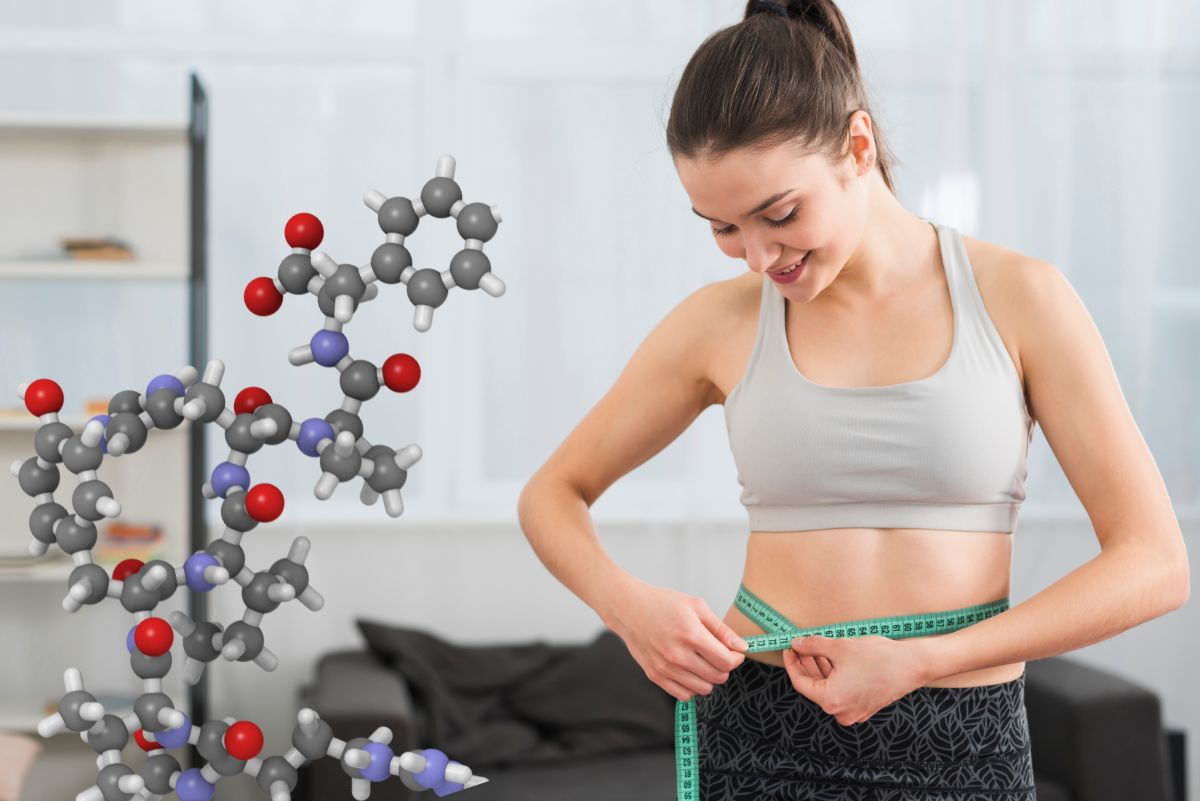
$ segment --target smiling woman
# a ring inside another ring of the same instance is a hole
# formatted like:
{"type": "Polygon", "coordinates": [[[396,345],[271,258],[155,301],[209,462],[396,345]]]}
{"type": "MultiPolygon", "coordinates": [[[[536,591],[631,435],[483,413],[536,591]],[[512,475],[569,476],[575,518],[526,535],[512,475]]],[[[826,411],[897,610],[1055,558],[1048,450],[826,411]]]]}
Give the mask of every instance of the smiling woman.
{"type": "Polygon", "coordinates": [[[679,178],[721,252],[749,268],[743,275],[703,287],[684,300],[649,334],[612,387],[527,484],[518,506],[522,527],[546,567],[597,611],[655,683],[676,698],[677,791],[681,801],[906,798],[1034,800],[1033,768],[1024,701],[1025,662],[1084,645],[1177,607],[1187,594],[1182,543],[1162,482],[1122,399],[1101,339],[1071,288],[1052,266],[911,213],[896,199],[889,172],[892,159],[871,113],[847,23],[832,0],[750,1],[742,21],[710,36],[689,60],[675,92],[666,137],[679,178]],[[673,442],[708,405],[722,404],[750,531],[737,600],[721,617],[698,598],[642,582],[619,568],[599,547],[587,510],[610,485],[673,442]],[[1104,552],[1092,565],[1009,610],[1012,542],[1025,493],[1026,457],[1038,422],[1097,526],[1104,552]],[[1065,625],[1084,611],[1094,615],[1090,626],[1065,625]],[[1125,526],[1133,509],[1146,525],[1125,526]]]}

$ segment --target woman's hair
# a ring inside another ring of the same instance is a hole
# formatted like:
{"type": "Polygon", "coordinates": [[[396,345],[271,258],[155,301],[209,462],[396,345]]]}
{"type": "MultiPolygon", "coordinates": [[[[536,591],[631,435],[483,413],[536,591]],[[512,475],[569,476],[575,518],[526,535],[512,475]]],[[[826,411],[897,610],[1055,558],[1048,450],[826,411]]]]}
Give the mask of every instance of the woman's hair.
{"type": "MultiPolygon", "coordinates": [[[[822,154],[833,161],[849,154],[847,136],[851,115],[858,110],[871,111],[848,25],[833,0],[790,0],[781,4],[764,0],[749,0],[742,20],[709,36],[691,57],[676,88],[667,125],[667,144],[672,156],[717,158],[740,146],[758,150],[794,140],[810,153],[822,154]]],[[[890,172],[894,159],[872,113],[871,117],[879,168],[885,185],[894,193],[890,172]]]]}

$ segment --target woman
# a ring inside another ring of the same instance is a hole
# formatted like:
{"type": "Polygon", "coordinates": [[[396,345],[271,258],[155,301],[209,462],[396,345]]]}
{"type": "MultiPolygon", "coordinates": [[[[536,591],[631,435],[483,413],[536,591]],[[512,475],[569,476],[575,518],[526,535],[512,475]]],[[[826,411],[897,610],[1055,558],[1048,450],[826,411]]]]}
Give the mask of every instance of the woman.
{"type": "Polygon", "coordinates": [[[676,698],[679,798],[700,799],[1035,798],[1024,698],[1024,662],[1088,645],[1178,607],[1188,596],[1186,551],[1164,484],[1123,399],[1102,340],[1074,291],[1056,267],[908,213],[893,195],[890,154],[872,118],[846,21],[831,0],[777,3],[752,0],[742,21],[709,37],[688,62],[673,100],[666,138],[682,184],[725,255],[746,261],[748,273],[694,291],[648,335],[612,388],[527,484],[518,508],[522,526],[542,562],[617,632],[650,679],[676,698]],[[713,403],[722,403],[750,527],[741,589],[721,619],[699,598],[642,582],[614,564],[597,542],[587,510],[608,486],[661,450],[713,403]],[[1103,553],[1012,611],[1007,608],[1012,545],[1036,418],[1095,525],[1103,553]]]}

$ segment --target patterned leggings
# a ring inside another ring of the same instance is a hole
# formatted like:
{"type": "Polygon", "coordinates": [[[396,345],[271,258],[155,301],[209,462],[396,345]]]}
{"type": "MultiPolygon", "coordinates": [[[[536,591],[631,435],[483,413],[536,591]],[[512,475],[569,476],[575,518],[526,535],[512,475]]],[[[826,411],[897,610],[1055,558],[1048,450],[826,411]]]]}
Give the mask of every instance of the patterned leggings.
{"type": "MultiPolygon", "coordinates": [[[[880,710],[865,722],[846,727],[794,688],[785,669],[748,658],[708,695],[677,703],[676,750],[680,801],[1036,801],[1024,698],[1024,674],[1006,683],[958,688],[920,687],[880,710]]],[[[898,638],[960,629],[1007,609],[1007,598],[984,605],[931,614],[870,619],[802,630],[741,586],[736,605],[769,633],[747,638],[751,651],[788,649],[792,637],[813,633],[829,637],[874,634],[898,638]]]]}

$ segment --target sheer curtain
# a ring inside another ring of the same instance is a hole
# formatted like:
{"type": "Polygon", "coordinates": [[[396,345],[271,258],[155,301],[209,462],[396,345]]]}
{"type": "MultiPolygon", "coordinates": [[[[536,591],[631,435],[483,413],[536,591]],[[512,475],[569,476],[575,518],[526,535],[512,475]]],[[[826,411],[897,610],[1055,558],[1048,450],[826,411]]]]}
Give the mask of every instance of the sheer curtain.
{"type": "MultiPolygon", "coordinates": [[[[662,140],[670,94],[689,55],[708,33],[739,18],[740,2],[680,0],[583,6],[546,0],[328,3],[127,2],[0,5],[0,112],[183,117],[184,73],[198,68],[211,94],[211,353],[227,362],[229,387],[261,383],[304,416],[322,414],[341,399],[335,383],[315,367],[291,368],[284,356],[321,324],[311,304],[291,302],[277,318],[255,319],[241,307],[240,289],[251,276],[271,273],[286,250],[280,229],[291,212],[308,209],[326,222],[325,248],[339,260],[363,262],[382,238],[360,197],[368,189],[409,196],[419,191],[441,153],[455,154],[466,199],[499,204],[505,220],[487,252],[511,291],[498,301],[479,293],[453,295],[425,336],[411,330],[408,301],[386,288],[349,329],[354,355],[379,361],[394,351],[412,352],[426,366],[425,384],[410,396],[385,396],[366,405],[367,434],[395,445],[419,441],[426,453],[405,490],[413,517],[511,519],[519,487],[605,391],[648,331],[691,290],[745,268],[723,256],[691,212],[662,140]]],[[[896,175],[901,201],[912,211],[1055,264],[1069,277],[1103,334],[1127,400],[1159,464],[1181,518],[1194,516],[1200,503],[1200,429],[1193,411],[1200,375],[1200,277],[1192,257],[1194,207],[1188,196],[1199,170],[1200,10],[1189,0],[1082,2],[844,0],[878,118],[901,160],[896,175]]],[[[719,408],[713,407],[669,448],[613,486],[594,508],[600,519],[744,520],[719,408]]],[[[314,519],[376,520],[347,490],[325,505],[311,499],[312,465],[288,452],[256,455],[256,476],[283,484],[314,519]]],[[[1033,442],[1023,519],[1085,515],[1039,430],[1033,442]]],[[[50,314],[53,302],[27,288],[10,313],[22,348],[4,349],[4,385],[33,373],[39,347],[22,324],[50,314]]],[[[453,228],[429,219],[411,241],[418,264],[443,268],[456,245],[453,228]]],[[[161,368],[124,359],[106,391],[139,384],[161,368]]],[[[100,324],[103,309],[92,309],[77,324],[100,324]]]]}

